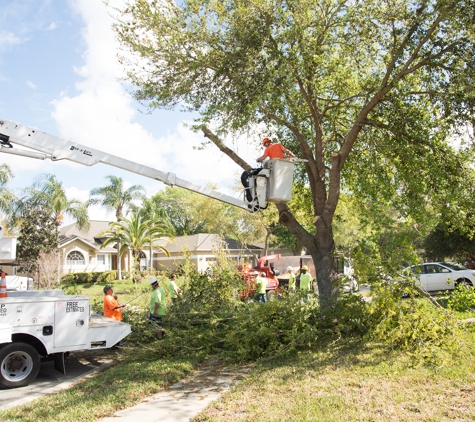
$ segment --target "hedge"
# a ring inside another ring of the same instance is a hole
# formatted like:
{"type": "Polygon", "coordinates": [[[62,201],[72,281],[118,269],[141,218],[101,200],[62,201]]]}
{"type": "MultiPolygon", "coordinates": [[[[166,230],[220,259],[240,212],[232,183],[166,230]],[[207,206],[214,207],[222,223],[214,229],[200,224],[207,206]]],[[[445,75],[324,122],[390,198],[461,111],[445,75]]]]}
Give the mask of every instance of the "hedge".
{"type": "Polygon", "coordinates": [[[68,284],[75,284],[98,283],[108,283],[116,281],[117,277],[117,270],[110,270],[112,271],[98,272],[85,272],[71,273],[66,275],[62,277],[62,282],[68,284]]]}

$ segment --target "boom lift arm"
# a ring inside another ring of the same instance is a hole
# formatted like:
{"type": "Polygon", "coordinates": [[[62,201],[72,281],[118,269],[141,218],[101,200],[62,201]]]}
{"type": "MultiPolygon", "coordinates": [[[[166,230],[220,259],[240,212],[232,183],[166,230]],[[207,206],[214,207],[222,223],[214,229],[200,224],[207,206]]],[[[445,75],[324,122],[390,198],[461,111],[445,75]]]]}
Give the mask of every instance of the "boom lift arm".
{"type": "MultiPolygon", "coordinates": [[[[157,180],[171,186],[177,186],[253,212],[257,211],[261,208],[266,208],[266,200],[270,202],[288,202],[291,198],[291,194],[294,164],[286,160],[287,165],[276,165],[274,171],[271,163],[257,175],[250,177],[251,201],[242,200],[192,183],[179,178],[175,174],[170,172],[166,173],[144,165],[70,141],[6,120],[0,120],[0,152],[29,157],[43,160],[48,158],[53,161],[66,160],[89,166],[101,163],[109,165],[153,179],[157,180]],[[13,148],[16,144],[34,150],[34,151],[13,148]],[[284,190],[282,186],[282,182],[285,178],[285,184],[284,190]],[[272,186],[267,186],[270,179],[272,186]],[[288,187],[290,181],[290,193],[288,187]],[[274,190],[268,188],[274,186],[274,190]]],[[[270,160],[274,161],[285,161],[283,160],[270,160]]]]}

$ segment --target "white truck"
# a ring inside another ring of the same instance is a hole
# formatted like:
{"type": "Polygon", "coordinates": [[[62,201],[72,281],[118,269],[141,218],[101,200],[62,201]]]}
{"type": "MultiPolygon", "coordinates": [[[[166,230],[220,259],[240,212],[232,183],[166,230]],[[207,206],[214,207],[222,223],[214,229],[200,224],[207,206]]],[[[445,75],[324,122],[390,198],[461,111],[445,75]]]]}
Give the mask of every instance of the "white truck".
{"type": "MultiPolygon", "coordinates": [[[[8,298],[0,298],[0,386],[9,388],[27,385],[38,375],[40,356],[50,357],[54,359],[56,369],[64,373],[64,353],[68,351],[111,347],[130,333],[130,326],[98,315],[90,315],[89,299],[85,296],[67,296],[61,291],[26,291],[8,292],[8,298]]],[[[267,207],[267,202],[289,202],[292,196],[294,161],[278,159],[268,160],[262,169],[246,174],[247,190],[243,194],[243,200],[180,179],[173,173],[166,173],[71,141],[65,140],[11,121],[0,119],[0,152],[38,159],[68,160],[88,166],[102,163],[160,181],[168,185],[181,187],[238,207],[254,212],[267,207]],[[16,144],[26,149],[16,149],[16,144]]]]}
{"type": "Polygon", "coordinates": [[[66,352],[81,350],[110,348],[128,335],[131,331],[131,325],[99,315],[91,314],[89,297],[81,295],[65,295],[63,290],[25,290],[23,291],[8,291],[8,297],[0,298],[0,386],[6,388],[21,387],[27,385],[37,377],[40,367],[40,357],[53,359],[55,369],[65,374],[64,356],[66,352]]]}

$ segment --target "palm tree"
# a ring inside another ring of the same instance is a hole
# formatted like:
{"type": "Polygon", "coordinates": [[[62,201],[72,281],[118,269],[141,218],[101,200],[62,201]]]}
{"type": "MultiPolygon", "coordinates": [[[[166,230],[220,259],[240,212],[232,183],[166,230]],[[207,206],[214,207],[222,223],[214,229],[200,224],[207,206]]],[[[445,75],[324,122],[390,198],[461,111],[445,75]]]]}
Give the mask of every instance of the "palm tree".
{"type": "Polygon", "coordinates": [[[102,248],[112,243],[116,243],[121,244],[118,253],[119,259],[128,247],[132,253],[133,263],[133,280],[136,280],[135,274],[138,269],[141,251],[146,247],[152,245],[164,251],[170,257],[168,250],[163,246],[158,246],[154,243],[169,234],[163,228],[158,226],[154,220],[145,219],[144,213],[139,210],[136,210],[131,213],[130,218],[122,218],[118,221],[109,223],[110,228],[99,235],[107,237],[101,246],[102,248]]]}
{"type": "MultiPolygon", "coordinates": [[[[168,233],[169,238],[175,236],[175,230],[167,214],[163,209],[159,208],[154,200],[147,198],[143,198],[142,207],[139,212],[142,214],[145,219],[153,222],[156,226],[161,227],[164,231],[164,233],[168,233]]],[[[153,244],[149,245],[150,249],[149,251],[150,257],[149,264],[149,268],[153,268],[153,244]]]]}
{"type": "Polygon", "coordinates": [[[72,217],[80,230],[88,230],[90,226],[89,218],[87,208],[87,204],[77,199],[68,199],[62,182],[58,181],[55,175],[49,174],[44,174],[37,178],[32,187],[25,189],[26,198],[35,201],[48,204],[58,233],[65,215],[72,217]]]}
{"type": "MultiPolygon", "coordinates": [[[[139,185],[134,185],[125,190],[122,178],[113,175],[109,175],[105,178],[110,180],[110,184],[106,186],[92,189],[90,192],[90,198],[88,202],[89,205],[94,205],[99,204],[109,210],[114,211],[118,222],[123,217],[125,208],[133,206],[133,202],[143,198],[145,194],[145,189],[139,185]]],[[[118,255],[117,266],[117,278],[121,280],[121,264],[120,255],[118,255]]],[[[118,245],[118,249],[122,248],[119,241],[118,245]]]]}

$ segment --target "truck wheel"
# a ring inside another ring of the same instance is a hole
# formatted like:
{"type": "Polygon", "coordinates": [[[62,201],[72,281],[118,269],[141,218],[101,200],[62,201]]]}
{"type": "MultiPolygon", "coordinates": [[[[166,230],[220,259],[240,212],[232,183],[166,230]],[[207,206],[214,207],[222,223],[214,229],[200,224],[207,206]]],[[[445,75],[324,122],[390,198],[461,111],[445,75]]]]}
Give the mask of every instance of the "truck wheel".
{"type": "Polygon", "coordinates": [[[266,296],[267,294],[267,301],[270,301],[276,298],[276,291],[274,290],[268,290],[266,296]]]}
{"type": "Polygon", "coordinates": [[[40,367],[40,358],[38,353],[34,347],[26,343],[19,342],[17,343],[13,342],[4,346],[0,349],[0,386],[7,388],[14,388],[26,386],[37,377],[40,367]]]}

